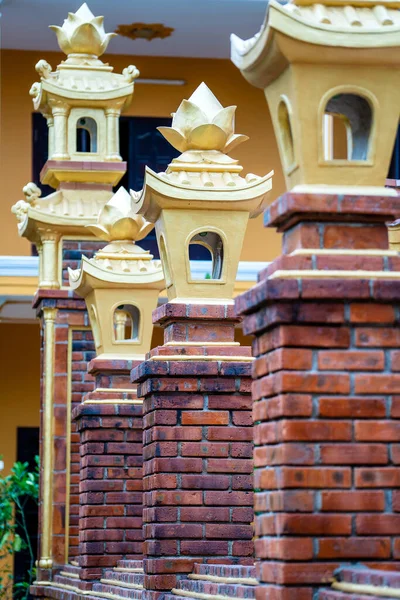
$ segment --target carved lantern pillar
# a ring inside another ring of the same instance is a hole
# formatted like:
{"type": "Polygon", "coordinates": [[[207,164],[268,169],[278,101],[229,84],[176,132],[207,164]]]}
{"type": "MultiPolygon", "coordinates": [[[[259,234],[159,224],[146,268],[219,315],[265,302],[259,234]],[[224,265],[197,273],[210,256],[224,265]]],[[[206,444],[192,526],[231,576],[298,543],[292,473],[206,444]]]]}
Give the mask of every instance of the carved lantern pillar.
{"type": "MultiPolygon", "coordinates": [[[[360,563],[378,569],[392,568],[398,556],[396,542],[398,520],[396,504],[389,501],[398,485],[395,446],[399,409],[395,395],[400,392],[396,360],[399,351],[398,318],[400,263],[397,251],[389,249],[386,223],[399,215],[400,202],[395,190],[384,188],[399,118],[399,107],[394,91],[400,79],[400,22],[397,2],[295,1],[282,6],[272,0],[261,32],[251,40],[232,39],[232,58],[248,81],[265,90],[280,150],[281,159],[289,191],[274,201],[265,214],[265,224],[284,233],[282,255],[259,275],[259,285],[237,299],[236,307],[244,317],[244,331],[255,336],[253,347],[255,356],[253,392],[255,483],[255,543],[259,584],[256,598],[311,600],[319,587],[334,579],[333,587],[351,592],[353,598],[363,593],[355,582],[384,581],[385,575],[363,569],[336,571],[339,565],[360,563]]],[[[342,598],[338,592],[323,592],[320,598],[342,598]]]]}
{"type": "Polygon", "coordinates": [[[119,157],[119,145],[114,125],[112,131],[113,156],[108,151],[108,141],[107,114],[111,111],[116,122],[121,111],[129,105],[133,92],[133,81],[139,71],[134,67],[128,67],[123,74],[116,74],[111,67],[100,60],[113,34],[105,34],[102,17],[95,17],[85,3],[76,13],[70,13],[62,27],[55,27],[60,47],[68,55],[55,70],[43,59],[35,65],[41,79],[30,88],[35,108],[46,117],[49,133],[48,158],[41,173],[41,183],[54,187],[55,191],[43,198],[35,182],[24,187],[25,200],[18,201],[12,209],[17,218],[19,234],[37,246],[39,257],[39,291],[33,303],[42,322],[43,342],[41,420],[41,486],[39,512],[39,535],[38,580],[52,579],[53,571],[78,555],[78,476],[79,452],[77,435],[70,423],[72,406],[79,403],[83,393],[93,389],[93,380],[87,376],[85,362],[94,356],[94,348],[84,302],[68,290],[68,266],[76,267],[83,251],[90,256],[99,248],[99,244],[86,226],[95,223],[100,209],[113,196],[112,188],[124,174],[127,165],[119,157]]]}
{"type": "Polygon", "coordinates": [[[144,397],[145,514],[144,535],[145,598],[152,599],[175,587],[180,577],[191,571],[194,563],[215,559],[220,562],[249,564],[253,561],[251,472],[252,432],[250,426],[250,351],[234,341],[234,329],[238,319],[233,309],[232,293],[242,245],[248,219],[257,215],[266,204],[271,185],[272,172],[263,178],[252,175],[241,177],[242,167],[226,153],[246,137],[234,134],[234,107],[223,108],[205,84],[201,84],[188,101],[184,99],[174,116],[172,128],[160,128],[161,132],[182,154],[170,164],[166,172],[157,174],[147,168],[143,193],[133,193],[140,214],[155,225],[168,296],[168,303],[158,308],[152,319],[164,328],[164,345],[151,351],[147,360],[133,370],[133,380],[139,382],[138,393],[144,397]],[[210,278],[197,280],[190,267],[191,244],[201,244],[210,254],[210,278]]]}
{"type": "Polygon", "coordinates": [[[83,256],[80,271],[70,271],[71,288],[85,299],[94,338],[97,356],[89,364],[88,372],[95,377],[96,389],[87,394],[80,405],[75,408],[73,416],[80,434],[80,479],[79,562],[81,580],[88,581],[100,578],[104,568],[116,567],[119,559],[143,558],[142,528],[142,468],[143,456],[142,433],[142,400],[137,396],[136,387],[130,383],[130,370],[142,362],[151,345],[152,327],[151,313],[156,308],[159,292],[165,287],[161,262],[152,260],[153,256],[134,243],[146,236],[153,226],[132,211],[132,198],[122,187],[101,211],[98,224],[90,227],[91,231],[109,243],[90,260],[83,256]],[[97,466],[99,471],[94,478],[93,471],[97,466]]]}

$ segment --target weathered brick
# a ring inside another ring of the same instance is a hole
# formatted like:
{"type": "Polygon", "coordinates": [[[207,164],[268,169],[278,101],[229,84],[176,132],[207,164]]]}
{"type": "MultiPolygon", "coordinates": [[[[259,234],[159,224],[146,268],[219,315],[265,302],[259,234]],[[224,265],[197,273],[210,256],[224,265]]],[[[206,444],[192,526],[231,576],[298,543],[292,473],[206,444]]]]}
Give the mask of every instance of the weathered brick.
{"type": "Polygon", "coordinates": [[[321,491],[321,511],[338,512],[342,512],[375,511],[380,512],[384,510],[385,506],[385,497],[383,491],[347,491],[343,490],[337,491],[321,491]]]}
{"type": "Polygon", "coordinates": [[[360,537],[356,538],[331,538],[318,540],[318,550],[317,557],[320,559],[360,559],[364,558],[373,559],[383,559],[391,557],[391,542],[389,537],[385,538],[360,537]]]}
{"type": "Polygon", "coordinates": [[[321,444],[320,450],[321,454],[321,462],[325,464],[384,464],[388,464],[388,449],[386,445],[382,444],[321,444]]]}
{"type": "Polygon", "coordinates": [[[380,514],[381,515],[375,514],[371,515],[365,514],[356,515],[355,525],[357,534],[366,535],[386,535],[391,536],[400,534],[400,515],[380,514]]]}
{"type": "Polygon", "coordinates": [[[354,426],[355,434],[355,439],[358,441],[392,442],[397,442],[400,438],[400,422],[385,420],[370,420],[366,421],[356,421],[354,426]]]}
{"type": "Polygon", "coordinates": [[[384,351],[349,351],[345,353],[338,351],[322,351],[318,353],[318,368],[322,370],[355,371],[359,370],[364,371],[368,371],[383,370],[384,366],[384,351]]]}
{"type": "Polygon", "coordinates": [[[386,399],[383,397],[371,397],[364,396],[360,397],[320,397],[318,402],[319,406],[319,414],[321,417],[336,418],[377,418],[386,416],[386,399]]]}

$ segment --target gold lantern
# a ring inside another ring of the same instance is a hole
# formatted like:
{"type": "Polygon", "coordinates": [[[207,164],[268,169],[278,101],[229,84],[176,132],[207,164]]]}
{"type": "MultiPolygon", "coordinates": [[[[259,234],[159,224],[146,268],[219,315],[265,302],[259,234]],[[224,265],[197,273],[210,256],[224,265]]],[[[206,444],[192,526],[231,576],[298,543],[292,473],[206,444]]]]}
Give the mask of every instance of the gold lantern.
{"type": "Polygon", "coordinates": [[[152,312],[156,307],[160,291],[165,287],[161,262],[153,259],[152,255],[138,246],[135,242],[144,238],[153,226],[141,216],[134,213],[132,198],[124,188],[120,188],[100,213],[97,225],[88,226],[90,230],[98,237],[109,243],[90,260],[83,256],[80,270],[69,270],[71,288],[85,299],[93,333],[97,356],[104,359],[128,358],[142,361],[146,353],[150,350],[152,331],[152,312]]]}
{"type": "Polygon", "coordinates": [[[235,106],[224,108],[203,82],[188,100],[183,100],[177,111],[173,116],[172,127],[160,127],[159,130],[170,143],[183,154],[173,160],[165,173],[157,173],[146,167],[145,185],[142,193],[131,192],[138,211],[149,221],[155,224],[160,255],[164,270],[168,297],[169,301],[180,302],[194,301],[223,303],[232,301],[233,289],[248,219],[259,215],[267,203],[268,193],[272,187],[272,172],[262,178],[252,174],[242,177],[243,166],[226,154],[248,137],[234,133],[235,106]],[[190,262],[190,247],[196,243],[206,248],[210,258],[210,271],[207,278],[197,279],[190,262]]]}

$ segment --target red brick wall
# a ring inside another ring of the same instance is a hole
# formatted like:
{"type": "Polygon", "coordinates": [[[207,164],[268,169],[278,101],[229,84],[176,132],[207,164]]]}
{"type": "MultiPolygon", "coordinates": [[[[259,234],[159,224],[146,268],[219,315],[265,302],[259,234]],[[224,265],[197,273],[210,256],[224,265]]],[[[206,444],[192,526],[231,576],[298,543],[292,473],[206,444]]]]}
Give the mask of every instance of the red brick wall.
{"type": "Polygon", "coordinates": [[[227,335],[224,319],[224,307],[216,306],[189,307],[182,305],[167,305],[159,309],[156,315],[161,315],[167,341],[178,340],[182,345],[160,347],[152,351],[153,358],[139,365],[132,373],[133,381],[139,381],[138,394],[144,398],[143,412],[144,442],[144,539],[145,599],[157,598],[162,591],[173,588],[179,578],[192,571],[194,562],[214,562],[249,564],[253,562],[252,522],[253,518],[252,449],[252,431],[250,381],[250,363],[225,357],[220,360],[208,360],[198,354],[231,352],[239,354],[242,349],[235,347],[186,347],[186,338],[201,340],[203,326],[212,340],[233,339],[233,311],[230,311],[230,331],[227,335]],[[158,357],[169,353],[191,355],[190,360],[157,360],[158,357]],[[192,308],[197,317],[190,319],[190,312],[192,308]]]}
{"type": "MultiPolygon", "coordinates": [[[[282,302],[269,301],[267,291],[265,305],[244,319],[244,331],[257,334],[252,348],[256,357],[253,368],[255,492],[255,511],[256,555],[260,560],[258,572],[264,594],[258,598],[291,598],[312,599],[313,587],[329,581],[335,568],[344,562],[362,562],[370,566],[384,568],[400,568],[400,546],[397,541],[400,531],[400,496],[396,490],[400,483],[400,421],[400,378],[397,374],[400,340],[397,330],[398,314],[397,302],[383,301],[382,290],[376,290],[374,299],[362,299],[363,282],[359,282],[359,297],[352,302],[339,297],[332,299],[333,289],[328,294],[321,285],[314,293],[315,302],[293,298],[298,282],[274,281],[269,287],[281,288],[282,302]]],[[[355,296],[356,286],[354,280],[348,289],[341,287],[336,296],[355,296]]]]}
{"type": "Polygon", "coordinates": [[[97,251],[105,246],[104,241],[92,241],[70,240],[66,239],[62,241],[62,285],[69,287],[69,282],[68,267],[74,270],[79,268],[82,254],[88,258],[92,258],[97,251]]]}
{"type": "Polygon", "coordinates": [[[388,245],[385,223],[396,215],[398,198],[288,193],[275,201],[265,215],[266,224],[284,231],[283,254],[260,274],[260,283],[236,300],[236,308],[244,317],[244,333],[254,335],[253,395],[255,483],[255,545],[259,585],[257,600],[311,600],[316,589],[330,581],[334,571],[340,564],[361,562],[369,566],[384,568],[399,568],[400,507],[397,502],[399,451],[398,400],[400,392],[397,358],[400,345],[398,300],[400,296],[400,282],[389,274],[399,268],[399,258],[381,255],[388,245]],[[340,249],[359,252],[335,254],[340,249]],[[362,278],[356,272],[360,268],[366,271],[362,278]],[[334,278],[329,276],[332,269],[338,272],[334,278]],[[376,270],[382,272],[380,278],[371,272],[376,270]]]}
{"type": "Polygon", "coordinates": [[[100,579],[104,568],[116,567],[118,560],[141,558],[143,553],[142,520],[142,449],[142,406],[138,404],[108,404],[82,404],[73,411],[80,438],[80,481],[79,560],[81,580],[100,579]]]}
{"type": "MultiPolygon", "coordinates": [[[[71,372],[71,414],[76,406],[79,406],[85,394],[86,394],[94,389],[94,377],[87,372],[87,367],[89,363],[95,356],[95,352],[92,332],[76,330],[72,332],[72,353],[71,357],[72,361],[71,372]]],[[[71,463],[70,467],[71,471],[69,505],[69,556],[71,559],[76,558],[79,554],[79,481],[80,459],[80,439],[79,434],[76,428],[76,423],[72,419],[71,428],[71,452],[70,457],[71,463]]]]}

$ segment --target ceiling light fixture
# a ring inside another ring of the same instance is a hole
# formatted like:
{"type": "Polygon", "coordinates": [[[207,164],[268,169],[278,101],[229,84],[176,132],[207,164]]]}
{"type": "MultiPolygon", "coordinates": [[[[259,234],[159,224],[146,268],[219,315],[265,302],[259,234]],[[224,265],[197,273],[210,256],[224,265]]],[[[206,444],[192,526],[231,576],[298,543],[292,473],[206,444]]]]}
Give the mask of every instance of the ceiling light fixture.
{"type": "Polygon", "coordinates": [[[133,40],[140,39],[145,39],[149,41],[158,38],[163,39],[170,36],[175,28],[167,27],[160,23],[140,23],[120,24],[115,31],[115,33],[133,40]]]}

